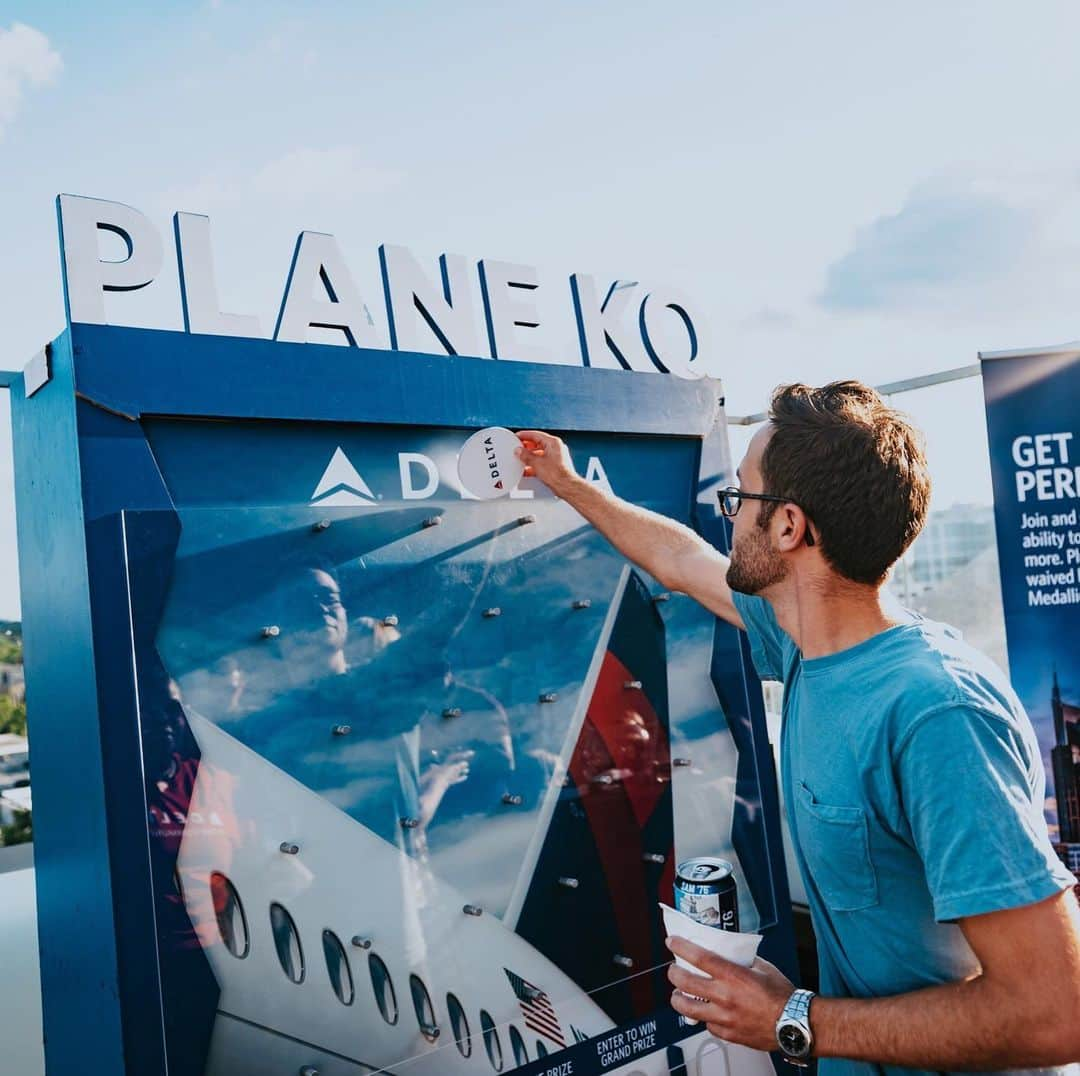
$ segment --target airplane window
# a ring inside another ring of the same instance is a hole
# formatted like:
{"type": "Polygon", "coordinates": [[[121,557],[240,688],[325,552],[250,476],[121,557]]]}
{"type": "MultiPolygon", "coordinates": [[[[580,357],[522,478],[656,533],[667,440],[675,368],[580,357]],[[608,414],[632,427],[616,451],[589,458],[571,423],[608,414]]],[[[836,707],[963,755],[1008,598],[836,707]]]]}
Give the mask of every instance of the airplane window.
{"type": "Polygon", "coordinates": [[[387,965],[373,952],[369,957],[369,968],[373,987],[377,1003],[384,1020],[389,1024],[393,1025],[397,1023],[398,1017],[398,1008],[394,989],[387,965]]]}
{"type": "MultiPolygon", "coordinates": [[[[210,886],[213,906],[220,936],[228,951],[237,958],[245,958],[250,948],[249,934],[245,915],[238,894],[229,880],[222,873],[214,872],[210,874],[210,886]]],[[[174,881],[179,889],[180,884],[178,873],[174,872],[174,881]]]]}
{"type": "Polygon", "coordinates": [[[433,1005],[428,990],[422,981],[415,975],[411,975],[409,980],[413,1003],[422,1035],[430,1042],[435,1042],[439,1036],[440,1030],[437,1025],[433,1005]]]}
{"type": "Polygon", "coordinates": [[[480,1011],[480,1022],[486,1051],[490,1062],[495,1071],[502,1071],[503,1061],[501,1045],[497,1029],[491,1017],[485,1010],[480,1011]]]}
{"type": "Polygon", "coordinates": [[[453,1033],[456,1044],[463,1057],[467,1058],[471,1056],[472,1047],[470,1030],[466,1014],[462,1005],[454,994],[449,993],[446,1000],[453,1033]]]}
{"type": "Polygon", "coordinates": [[[516,1027],[511,1026],[509,1034],[512,1050],[516,1066],[526,1064],[529,1060],[525,1043],[522,1036],[516,1027]]]}
{"type": "Polygon", "coordinates": [[[324,930],[322,935],[324,954],[331,985],[342,1004],[351,1005],[354,999],[354,988],[352,976],[345,949],[336,935],[331,930],[324,930]]]}
{"type": "Polygon", "coordinates": [[[298,984],[304,981],[305,970],[303,953],[298,932],[292,917],[283,906],[273,902],[270,907],[270,918],[277,954],[283,970],[291,981],[298,984]]]}
{"type": "Polygon", "coordinates": [[[549,1051],[541,1040],[536,1041],[537,1059],[549,1056],[549,1051]]]}

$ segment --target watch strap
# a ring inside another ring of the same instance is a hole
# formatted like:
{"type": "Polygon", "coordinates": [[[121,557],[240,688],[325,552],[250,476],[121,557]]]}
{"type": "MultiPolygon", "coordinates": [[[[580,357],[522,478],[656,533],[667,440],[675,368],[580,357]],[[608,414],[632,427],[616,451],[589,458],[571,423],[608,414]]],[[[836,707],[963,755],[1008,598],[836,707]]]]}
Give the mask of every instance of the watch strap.
{"type": "Polygon", "coordinates": [[[795,1020],[809,1027],[809,1017],[810,1003],[815,996],[815,992],[805,989],[796,989],[786,1003],[782,1015],[781,1019],[790,1019],[795,1020]]]}

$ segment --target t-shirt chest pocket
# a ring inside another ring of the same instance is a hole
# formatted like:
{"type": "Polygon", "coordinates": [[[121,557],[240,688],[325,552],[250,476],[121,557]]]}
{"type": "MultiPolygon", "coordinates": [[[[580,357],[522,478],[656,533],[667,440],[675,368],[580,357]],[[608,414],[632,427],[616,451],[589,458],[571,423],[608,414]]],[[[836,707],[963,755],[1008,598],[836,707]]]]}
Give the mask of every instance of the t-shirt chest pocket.
{"type": "Polygon", "coordinates": [[[808,787],[800,781],[796,790],[797,838],[812,879],[830,909],[840,912],[851,912],[870,908],[878,903],[878,885],[870,850],[868,822],[865,811],[861,807],[831,805],[818,802],[808,787]]]}

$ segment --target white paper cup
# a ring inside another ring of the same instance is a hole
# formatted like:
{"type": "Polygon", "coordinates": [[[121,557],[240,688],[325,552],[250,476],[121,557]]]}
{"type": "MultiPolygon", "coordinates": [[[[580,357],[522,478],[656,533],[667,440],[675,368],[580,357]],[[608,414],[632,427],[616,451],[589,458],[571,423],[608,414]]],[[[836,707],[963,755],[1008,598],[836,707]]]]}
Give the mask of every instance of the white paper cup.
{"type": "MultiPolygon", "coordinates": [[[[755,959],[762,938],[761,934],[726,931],[700,923],[681,912],[660,902],[667,937],[678,936],[743,967],[750,967],[755,959]]],[[[679,956],[673,954],[677,966],[705,976],[705,971],[692,965],[679,956]]],[[[683,1016],[687,1024],[694,1025],[700,1022],[683,1016]]]]}

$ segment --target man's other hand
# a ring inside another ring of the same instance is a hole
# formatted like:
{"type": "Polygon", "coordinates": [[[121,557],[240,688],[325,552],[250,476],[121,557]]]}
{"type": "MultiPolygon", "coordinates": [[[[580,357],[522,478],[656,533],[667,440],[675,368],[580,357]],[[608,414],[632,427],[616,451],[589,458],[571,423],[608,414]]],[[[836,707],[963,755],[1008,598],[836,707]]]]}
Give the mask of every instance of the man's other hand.
{"type": "Polygon", "coordinates": [[[795,986],[771,963],[758,956],[750,968],[739,966],[680,937],[668,937],[667,944],[669,949],[705,974],[700,975],[671,964],[667,976],[676,989],[671,998],[671,1006],[682,1015],[706,1024],[708,1031],[717,1038],[765,1052],[777,1050],[776,1024],[795,986]]]}
{"type": "Polygon", "coordinates": [[[522,443],[516,454],[525,465],[525,477],[536,477],[557,495],[562,496],[570,484],[577,476],[567,445],[557,436],[537,430],[522,430],[517,435],[522,443]]]}

